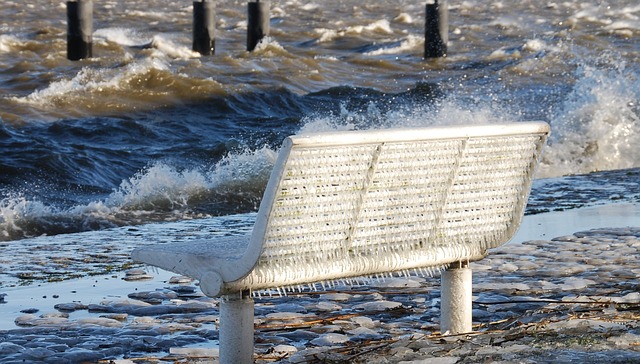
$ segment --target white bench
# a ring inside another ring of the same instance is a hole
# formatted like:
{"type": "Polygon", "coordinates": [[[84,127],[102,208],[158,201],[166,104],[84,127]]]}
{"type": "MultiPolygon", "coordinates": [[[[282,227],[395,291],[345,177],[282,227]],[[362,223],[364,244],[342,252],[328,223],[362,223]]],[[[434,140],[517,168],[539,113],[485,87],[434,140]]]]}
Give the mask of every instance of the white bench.
{"type": "Polygon", "coordinates": [[[251,291],[312,284],[319,282],[410,271],[428,273],[449,267],[442,275],[441,332],[459,333],[471,331],[471,273],[467,262],[484,258],[488,250],[508,242],[519,226],[529,194],[533,172],[549,132],[548,124],[530,122],[494,125],[417,128],[336,132],[291,136],[284,141],[264,194],[251,235],[179,244],[166,244],[137,248],[131,253],[134,260],[198,279],[203,292],[209,297],[220,297],[220,363],[251,363],[253,354],[254,312],[251,291]]]}

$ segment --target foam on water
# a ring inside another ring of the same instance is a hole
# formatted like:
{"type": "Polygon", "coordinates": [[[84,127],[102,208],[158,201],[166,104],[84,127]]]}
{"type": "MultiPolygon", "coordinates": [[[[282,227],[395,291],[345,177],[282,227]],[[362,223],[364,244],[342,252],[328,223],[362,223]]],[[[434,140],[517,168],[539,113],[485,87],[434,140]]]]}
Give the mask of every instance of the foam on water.
{"type": "Polygon", "coordinates": [[[145,74],[152,70],[163,71],[168,71],[168,64],[164,61],[158,58],[145,58],[115,69],[83,67],[72,79],[65,79],[53,82],[45,89],[37,90],[25,97],[16,97],[12,99],[15,101],[44,106],[48,105],[53,106],[57,103],[62,102],[74,102],[72,95],[81,95],[88,93],[105,92],[109,90],[118,90],[124,87],[127,88],[127,84],[135,80],[135,78],[145,74]]]}
{"type": "Polygon", "coordinates": [[[616,62],[611,66],[599,67],[585,64],[578,68],[576,84],[557,112],[550,115],[552,134],[540,168],[540,175],[544,177],[594,172],[592,171],[633,168],[640,166],[640,156],[637,152],[637,147],[640,143],[640,80],[632,69],[627,69],[623,63],[616,62]]]}
{"type": "Polygon", "coordinates": [[[375,50],[373,51],[363,53],[369,56],[375,56],[387,54],[399,54],[417,50],[422,48],[424,45],[424,41],[422,37],[421,37],[411,35],[406,38],[402,40],[400,40],[398,46],[392,46],[375,50]]]}
{"type": "Polygon", "coordinates": [[[178,43],[174,40],[163,35],[149,35],[136,29],[128,28],[102,28],[95,31],[93,35],[94,43],[103,42],[108,43],[110,42],[127,47],[155,49],[158,53],[152,53],[150,57],[160,58],[163,56],[173,59],[184,59],[199,58],[200,54],[194,51],[189,47],[178,43]]]}
{"type": "Polygon", "coordinates": [[[159,35],[153,37],[151,43],[151,47],[159,52],[163,55],[176,59],[182,59],[199,58],[200,54],[197,52],[191,50],[191,48],[181,45],[175,44],[174,42],[159,35]]]}
{"type": "MultiPolygon", "coordinates": [[[[190,20],[190,6],[160,5],[154,0],[148,5],[125,4],[134,7],[110,26],[95,31],[96,58],[71,65],[64,57],[58,20],[43,24],[38,31],[21,24],[4,25],[7,34],[0,35],[0,55],[8,71],[0,74],[7,104],[0,115],[29,123],[29,118],[57,121],[79,117],[88,120],[102,116],[137,119],[135,124],[150,130],[168,119],[156,116],[168,109],[170,117],[181,118],[183,110],[173,106],[196,102],[185,124],[172,124],[188,130],[173,140],[161,142],[180,144],[183,135],[190,141],[192,125],[205,122],[207,129],[192,128],[198,133],[221,133],[220,140],[242,138],[269,128],[258,124],[272,117],[278,125],[268,148],[260,146],[229,155],[212,168],[205,160],[227,146],[197,155],[194,167],[189,153],[184,161],[158,154],[116,176],[100,195],[64,207],[19,193],[20,183],[9,184],[0,202],[0,230],[6,237],[16,232],[29,236],[50,231],[25,229],[25,225],[50,224],[60,221],[83,228],[131,222],[134,215],[161,214],[153,219],[183,218],[203,204],[238,203],[257,204],[270,170],[267,156],[275,154],[283,133],[376,128],[525,121],[532,114],[552,124],[552,135],[537,177],[552,177],[606,170],[640,167],[636,145],[640,144],[640,87],[631,39],[639,34],[640,5],[627,1],[622,5],[605,3],[589,4],[575,0],[539,5],[527,0],[515,5],[500,1],[486,2],[470,0],[450,4],[450,13],[462,16],[451,19],[451,55],[444,60],[422,61],[423,24],[418,15],[424,8],[400,2],[378,4],[382,12],[358,4],[285,2],[272,10],[279,27],[250,53],[234,42],[244,37],[245,13],[226,8],[217,20],[223,52],[213,57],[202,57],[190,50],[190,33],[154,21],[162,17],[184,23],[190,20]],[[308,17],[310,25],[298,33],[290,32],[292,24],[308,17]],[[614,48],[596,60],[592,47],[614,48]],[[438,92],[421,92],[423,82],[433,86],[438,92]],[[220,130],[228,128],[242,130],[243,136],[220,130]],[[351,16],[328,17],[330,10],[351,16]],[[136,17],[153,23],[138,26],[136,17]],[[17,51],[18,64],[8,54],[17,51]],[[512,13],[512,5],[522,13],[512,13]],[[276,95],[262,98],[260,93],[276,95]]],[[[88,168],[101,168],[112,155],[87,157],[102,159],[88,168]]],[[[119,10],[124,4],[103,5],[103,9],[119,10]]],[[[104,184],[87,182],[89,186],[105,189],[104,184]]],[[[69,140],[55,141],[51,145],[66,145],[69,140]]],[[[74,123],[59,122],[60,130],[74,123]]],[[[63,192],[66,180],[56,186],[63,192]]],[[[63,12],[64,4],[60,3],[56,11],[63,12]]],[[[54,200],[62,193],[53,191],[54,200]]],[[[43,133],[45,139],[56,135],[43,133]]]]}
{"type": "Polygon", "coordinates": [[[107,42],[111,42],[125,46],[134,47],[140,47],[148,45],[150,42],[150,37],[147,35],[142,33],[135,29],[127,28],[102,28],[96,30],[93,34],[93,41],[98,42],[102,41],[107,42]]]}
{"type": "Polygon", "coordinates": [[[57,208],[19,194],[2,198],[0,202],[0,241],[36,236],[43,233],[48,234],[89,230],[154,221],[173,221],[184,219],[208,217],[212,215],[194,212],[198,205],[213,200],[227,201],[231,204],[240,204],[240,200],[250,205],[249,209],[257,209],[261,197],[276,157],[276,152],[267,147],[256,150],[246,150],[228,155],[220,161],[209,167],[182,169],[166,163],[159,162],[139,172],[125,181],[105,199],[67,208],[57,208]]]}
{"type": "Polygon", "coordinates": [[[16,37],[9,35],[2,34],[1,36],[0,34],[0,53],[6,53],[14,51],[20,43],[20,42],[16,37]]]}
{"type": "Polygon", "coordinates": [[[253,52],[255,55],[265,57],[286,56],[289,54],[281,44],[279,44],[275,38],[267,36],[261,39],[256,46],[253,52]]]}
{"type": "MultiPolygon", "coordinates": [[[[350,36],[356,36],[365,33],[389,35],[394,33],[394,32],[389,21],[385,19],[381,19],[365,25],[342,26],[338,28],[317,28],[313,31],[320,36],[316,41],[318,43],[323,43],[335,41],[338,39],[350,36]]],[[[338,22],[337,26],[341,25],[342,22],[338,22]]]]}
{"type": "Polygon", "coordinates": [[[267,147],[263,147],[259,150],[230,154],[208,169],[193,169],[181,170],[165,163],[158,163],[140,172],[128,180],[122,182],[120,186],[106,201],[107,205],[129,210],[148,210],[152,211],[184,209],[190,206],[190,201],[211,193],[230,195],[248,194],[250,198],[258,200],[267,181],[277,153],[267,147]]]}

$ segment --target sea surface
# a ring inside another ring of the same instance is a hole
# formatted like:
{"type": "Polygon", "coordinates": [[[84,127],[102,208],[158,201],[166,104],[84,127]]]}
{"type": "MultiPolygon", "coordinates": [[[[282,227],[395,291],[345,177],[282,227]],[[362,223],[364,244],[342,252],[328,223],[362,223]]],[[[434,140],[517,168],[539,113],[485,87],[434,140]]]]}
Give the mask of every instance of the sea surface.
{"type": "Polygon", "coordinates": [[[542,120],[551,124],[552,134],[540,165],[528,214],[606,202],[639,202],[640,173],[640,4],[635,0],[601,1],[495,1],[483,0],[449,1],[449,40],[447,57],[424,60],[424,1],[386,0],[271,1],[271,33],[254,52],[246,52],[247,1],[216,1],[216,54],[204,57],[192,51],[192,1],[146,0],[94,1],[93,58],[75,62],[66,59],[66,2],[41,0],[34,2],[3,1],[0,11],[0,242],[0,249],[34,238],[164,222],[178,224],[188,221],[255,212],[280,144],[287,135],[311,131],[359,129],[542,120]]]}

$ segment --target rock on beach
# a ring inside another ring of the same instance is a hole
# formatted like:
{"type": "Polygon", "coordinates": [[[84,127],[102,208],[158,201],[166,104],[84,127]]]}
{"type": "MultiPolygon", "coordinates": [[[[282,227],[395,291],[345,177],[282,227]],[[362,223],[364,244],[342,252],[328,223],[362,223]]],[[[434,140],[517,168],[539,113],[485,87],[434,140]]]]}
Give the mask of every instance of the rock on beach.
{"type": "MultiPolygon", "coordinates": [[[[622,229],[597,229],[549,240],[538,240],[506,245],[490,252],[487,258],[471,265],[474,270],[474,332],[465,335],[443,336],[439,331],[440,286],[438,277],[394,277],[355,286],[338,285],[329,291],[300,292],[282,296],[256,298],[255,363],[382,363],[573,362],[597,363],[607,359],[614,362],[640,362],[640,293],[637,286],[640,273],[640,227],[622,229]]],[[[16,328],[0,330],[0,361],[4,363],[41,362],[124,362],[147,363],[160,361],[215,360],[217,354],[219,302],[200,294],[196,282],[178,277],[158,284],[154,290],[123,292],[124,297],[110,297],[99,302],[57,302],[51,309],[15,316],[16,328]]]]}

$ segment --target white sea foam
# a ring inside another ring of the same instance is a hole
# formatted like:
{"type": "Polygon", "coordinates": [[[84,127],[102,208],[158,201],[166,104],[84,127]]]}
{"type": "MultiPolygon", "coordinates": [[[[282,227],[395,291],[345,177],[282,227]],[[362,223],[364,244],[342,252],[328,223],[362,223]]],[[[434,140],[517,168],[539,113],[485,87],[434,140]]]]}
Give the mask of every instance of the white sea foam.
{"type": "Polygon", "coordinates": [[[625,35],[631,37],[634,31],[640,31],[640,20],[636,19],[637,20],[622,20],[616,21],[606,26],[605,29],[612,31],[618,34],[625,35]]]}
{"type": "Polygon", "coordinates": [[[151,209],[155,204],[159,208],[177,208],[187,206],[189,197],[206,190],[208,183],[205,176],[196,170],[178,171],[175,167],[162,163],[158,163],[134,175],[128,180],[122,182],[118,190],[111,195],[107,201],[109,206],[118,206],[129,209],[151,209]]]}
{"type": "Polygon", "coordinates": [[[489,23],[490,26],[506,28],[520,28],[522,25],[522,21],[516,17],[508,16],[502,16],[504,17],[499,17],[496,19],[490,22],[489,23]]]}
{"type": "Polygon", "coordinates": [[[145,58],[118,68],[99,68],[83,67],[72,79],[64,79],[52,82],[49,86],[43,89],[35,91],[25,97],[17,97],[12,100],[31,104],[48,105],[53,105],[57,102],[62,101],[70,95],[80,95],[90,92],[100,92],[111,89],[117,90],[123,87],[128,89],[129,82],[137,76],[144,74],[153,69],[167,71],[169,70],[168,64],[163,60],[156,58],[145,58]]]}
{"type": "Polygon", "coordinates": [[[360,34],[366,31],[378,33],[388,34],[392,34],[393,32],[390,25],[389,21],[385,19],[381,19],[371,23],[367,25],[360,25],[347,27],[346,32],[348,34],[360,34]]]}
{"type": "Polygon", "coordinates": [[[200,53],[192,51],[190,47],[175,44],[172,40],[166,39],[162,36],[157,35],[152,38],[151,43],[152,48],[156,49],[164,55],[171,58],[177,59],[181,59],[200,58],[200,53]]]}
{"type": "Polygon", "coordinates": [[[397,54],[404,53],[410,51],[414,51],[424,46],[424,41],[422,37],[415,36],[410,34],[406,39],[402,40],[399,45],[395,47],[385,48],[381,48],[370,52],[366,52],[365,55],[372,56],[382,55],[387,54],[397,54]]]}
{"type": "Polygon", "coordinates": [[[345,32],[334,29],[322,28],[316,28],[318,29],[314,29],[314,32],[320,36],[317,40],[318,43],[323,43],[332,41],[337,38],[343,36],[344,36],[345,32]]]}
{"type": "Polygon", "coordinates": [[[246,150],[239,153],[231,153],[207,170],[197,169],[191,169],[181,170],[169,164],[159,162],[141,171],[127,180],[123,181],[117,190],[113,192],[104,203],[112,208],[131,210],[166,210],[186,208],[191,200],[210,193],[230,193],[240,195],[254,193],[256,198],[260,197],[260,192],[268,180],[275,158],[276,152],[266,147],[254,151],[246,150]]]}
{"type": "Polygon", "coordinates": [[[318,28],[314,29],[314,32],[319,35],[317,42],[322,43],[333,41],[336,39],[350,35],[352,36],[361,34],[365,32],[388,34],[394,33],[389,22],[387,19],[382,19],[366,25],[361,25],[349,26],[341,29],[327,28],[318,28]]]}
{"type": "Polygon", "coordinates": [[[19,232],[23,230],[20,225],[21,221],[25,218],[29,218],[35,216],[49,215],[53,213],[53,209],[36,200],[30,200],[21,195],[14,195],[3,198],[0,202],[0,238],[8,238],[11,232],[19,232]]]}
{"type": "Polygon", "coordinates": [[[528,41],[523,45],[522,49],[528,51],[534,52],[538,52],[549,48],[546,42],[540,39],[532,39],[528,41]]]}
{"type": "Polygon", "coordinates": [[[413,24],[414,21],[412,16],[409,14],[405,13],[401,13],[397,15],[393,20],[395,22],[407,24],[413,24]]]}
{"type": "Polygon", "coordinates": [[[479,103],[469,108],[469,101],[457,95],[452,95],[435,101],[432,105],[418,105],[412,104],[396,107],[384,114],[375,103],[369,103],[366,109],[358,110],[348,110],[343,104],[338,115],[317,115],[305,118],[302,122],[302,126],[298,132],[300,134],[327,131],[338,131],[368,128],[417,127],[472,124],[476,125],[514,121],[513,117],[508,113],[492,105],[479,103]]]}
{"type": "Polygon", "coordinates": [[[199,58],[200,54],[191,50],[190,47],[177,44],[172,40],[160,35],[156,35],[152,36],[141,32],[135,29],[127,28],[102,28],[95,31],[93,35],[95,41],[102,41],[115,43],[124,46],[128,47],[149,48],[159,51],[150,56],[164,56],[175,59],[182,59],[199,58]]]}
{"type": "Polygon", "coordinates": [[[625,69],[624,65],[607,69],[584,65],[578,71],[578,79],[573,89],[558,112],[551,118],[552,132],[549,145],[546,149],[540,169],[540,176],[553,176],[584,173],[600,170],[620,169],[631,168],[640,166],[640,156],[637,152],[637,147],[640,143],[640,109],[638,105],[640,98],[640,79],[630,70],[625,69]]]}
{"type": "Polygon", "coordinates": [[[2,34],[1,36],[0,34],[0,53],[6,53],[14,51],[16,48],[20,43],[20,41],[15,36],[2,34]]]}
{"type": "Polygon", "coordinates": [[[277,40],[272,37],[267,36],[261,39],[256,46],[253,53],[266,57],[274,57],[274,56],[286,54],[287,52],[277,40]]]}
{"type": "Polygon", "coordinates": [[[151,39],[148,35],[140,33],[138,30],[127,28],[102,28],[96,30],[93,34],[93,38],[94,42],[103,40],[107,42],[111,42],[125,46],[135,46],[139,47],[147,45],[150,43],[151,39]]]}
{"type": "Polygon", "coordinates": [[[640,30],[640,5],[619,7],[610,5],[605,3],[597,4],[588,4],[584,3],[579,11],[575,13],[569,18],[570,22],[576,24],[584,21],[600,25],[606,30],[619,34],[632,36],[634,31],[640,30]]]}
{"type": "MultiPolygon", "coordinates": [[[[547,121],[551,124],[552,134],[536,176],[542,178],[587,173],[594,171],[633,168],[640,166],[640,156],[637,152],[637,147],[640,143],[640,81],[631,68],[627,69],[621,62],[613,59],[606,62],[614,66],[597,67],[583,64],[577,72],[577,82],[560,107],[549,114],[547,121]]],[[[471,103],[459,95],[453,94],[428,105],[413,105],[405,108],[399,107],[385,113],[381,112],[375,103],[371,103],[365,110],[347,110],[343,106],[339,115],[318,115],[306,118],[299,132],[303,133],[332,130],[336,131],[367,127],[414,127],[436,125],[475,124],[520,121],[519,111],[498,106],[485,99],[476,99],[471,103]]],[[[544,42],[533,42],[527,46],[534,50],[545,47],[544,42]]]]}
{"type": "Polygon", "coordinates": [[[301,8],[302,10],[307,11],[314,11],[321,7],[319,6],[321,5],[314,3],[307,3],[301,6],[301,8]]]}
{"type": "MultiPolygon", "coordinates": [[[[124,214],[130,215],[129,219],[162,212],[173,214],[169,219],[189,218],[190,207],[199,200],[206,200],[208,195],[223,195],[225,199],[239,198],[256,201],[256,208],[272,169],[277,153],[270,148],[264,147],[257,150],[246,150],[228,155],[217,163],[207,168],[181,169],[166,163],[159,162],[139,172],[121,183],[119,187],[105,199],[67,208],[59,208],[47,205],[37,200],[27,198],[21,195],[8,196],[0,200],[0,241],[33,236],[32,225],[41,222],[54,222],[71,225],[100,224],[103,228],[115,226],[122,219],[124,214]]],[[[82,225],[74,227],[83,231],[82,225]]]]}
{"type": "Polygon", "coordinates": [[[127,14],[132,17],[146,18],[160,20],[166,20],[167,15],[165,12],[153,11],[144,11],[135,10],[127,12],[129,13],[127,14]]]}

